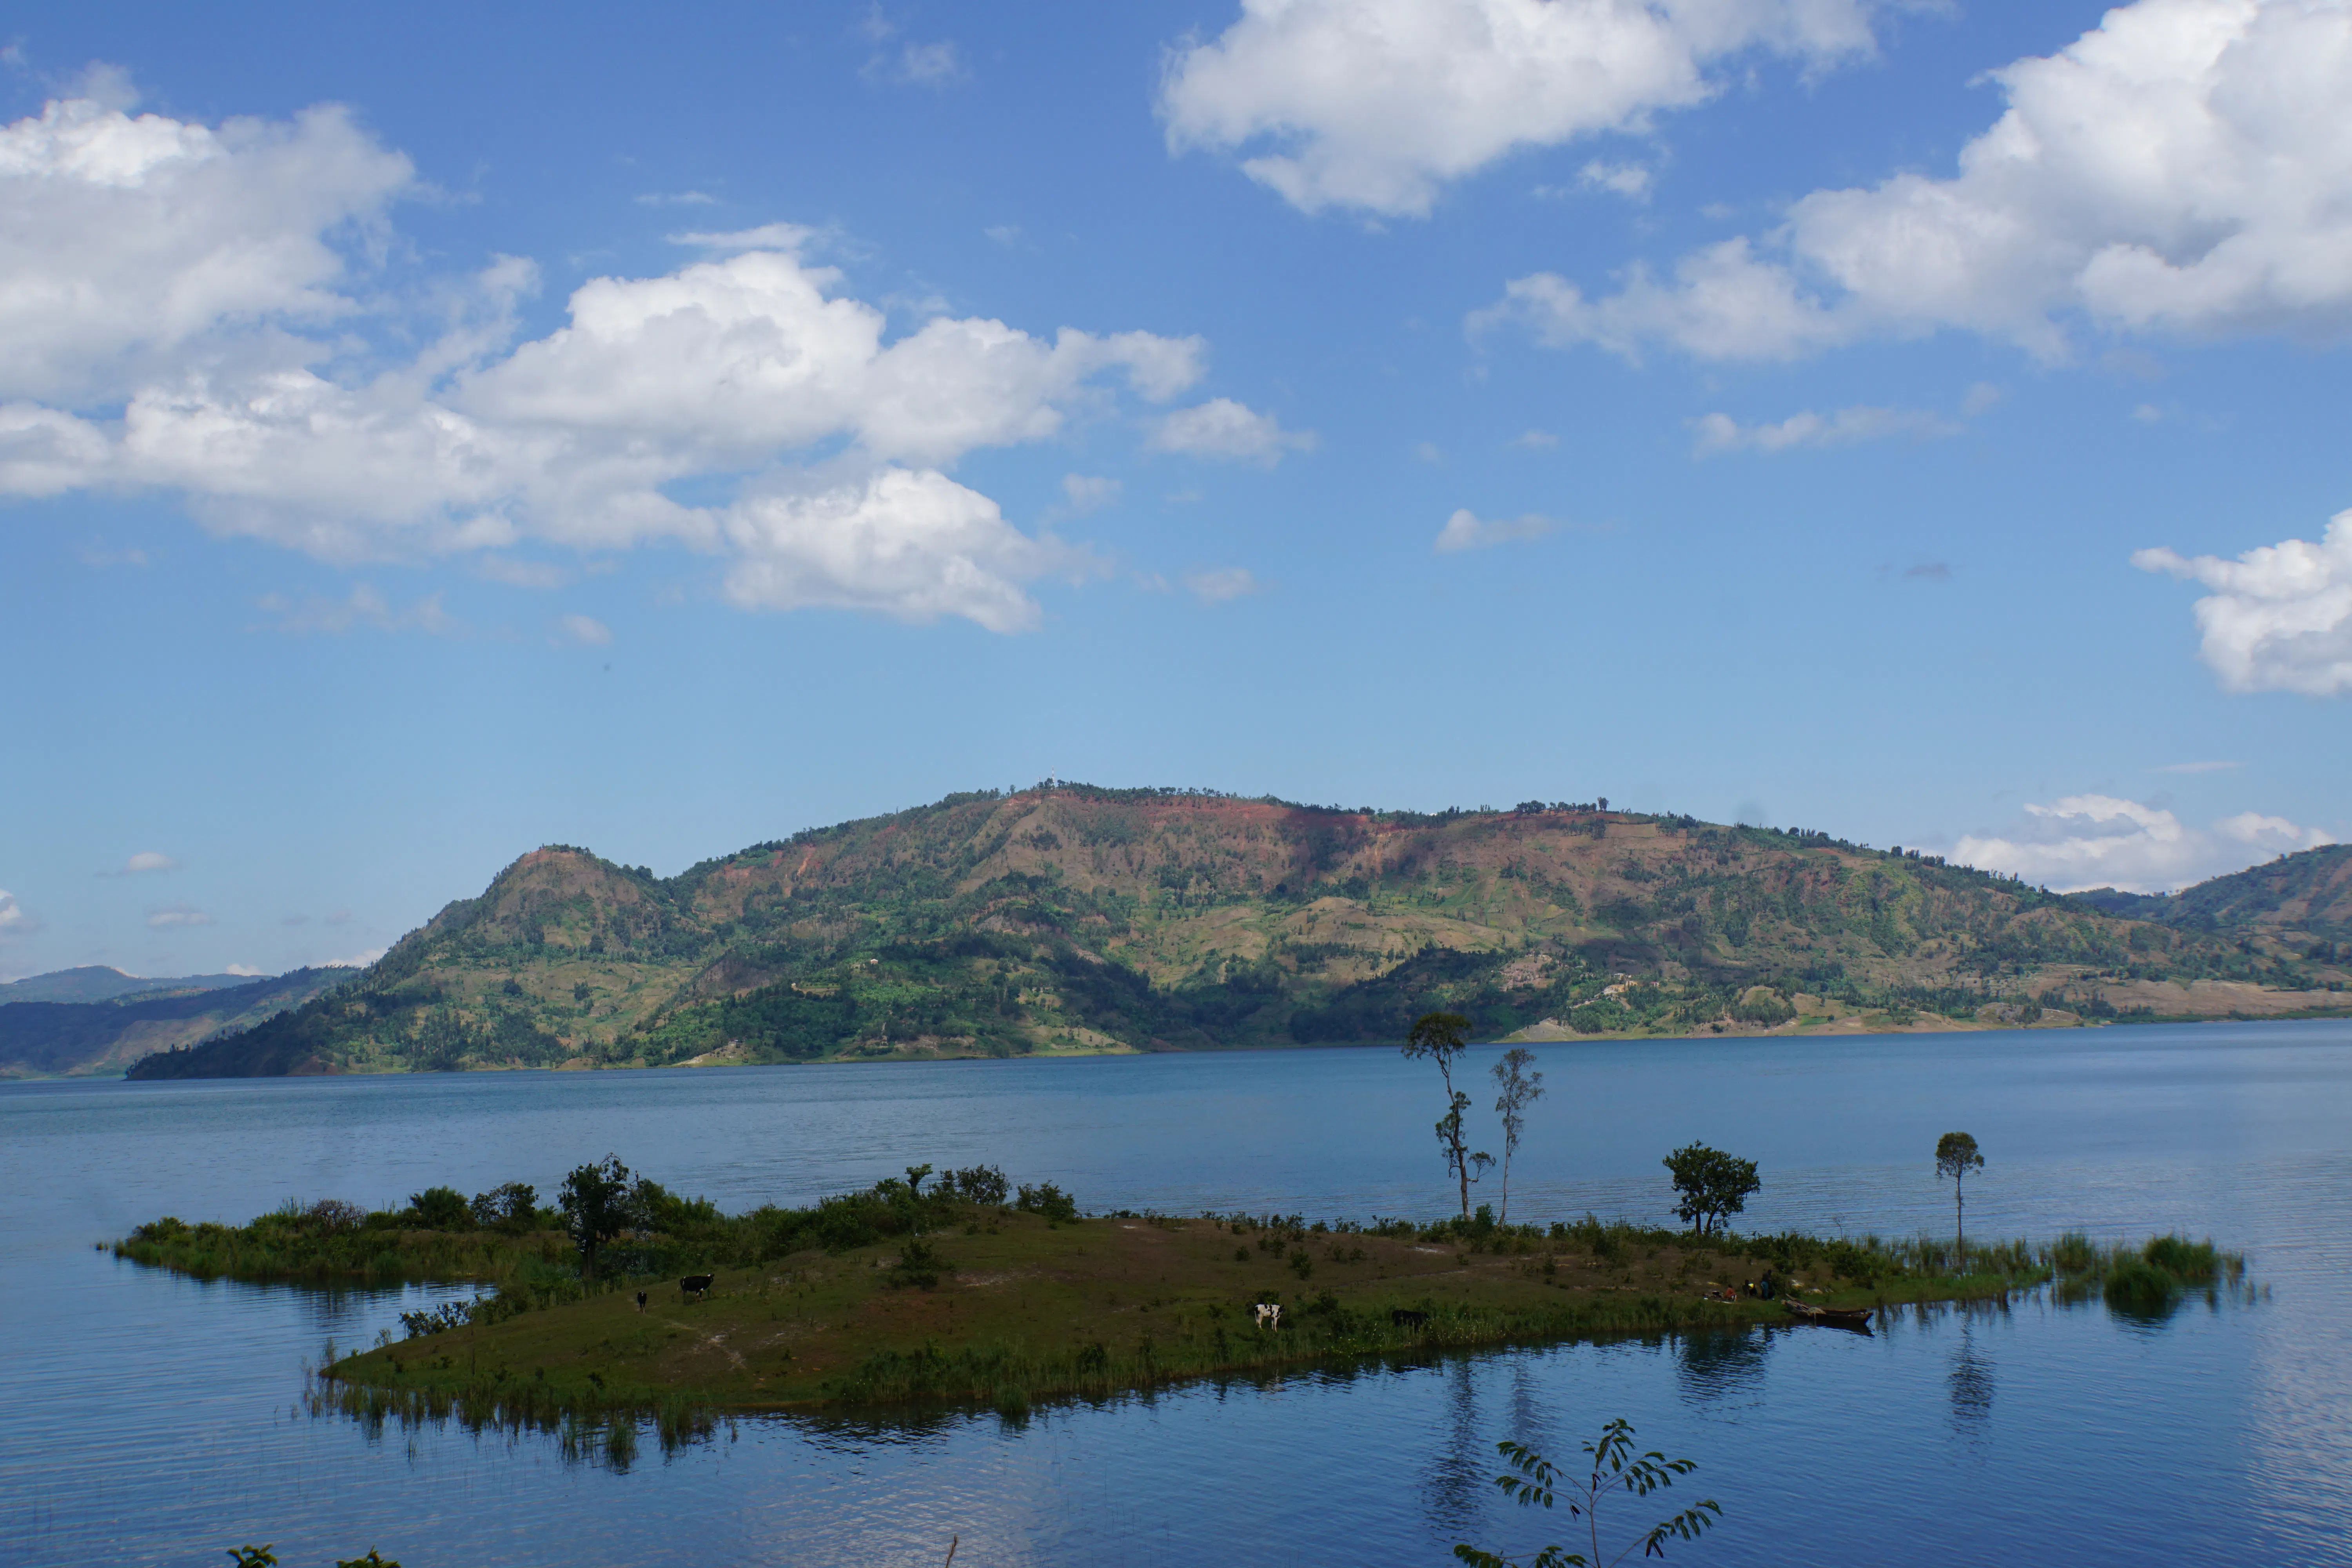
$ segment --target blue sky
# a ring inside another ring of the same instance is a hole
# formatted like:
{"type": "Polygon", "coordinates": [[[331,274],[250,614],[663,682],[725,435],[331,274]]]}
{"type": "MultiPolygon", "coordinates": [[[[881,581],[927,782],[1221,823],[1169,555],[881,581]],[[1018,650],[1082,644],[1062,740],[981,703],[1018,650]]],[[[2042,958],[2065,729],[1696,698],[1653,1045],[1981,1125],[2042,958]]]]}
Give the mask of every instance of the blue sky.
{"type": "Polygon", "coordinates": [[[1844,0],[1206,0],[1119,6],[902,6],[502,7],[18,7],[0,82],[0,601],[14,654],[0,696],[0,976],[94,962],[159,974],[363,957],[540,842],[572,842],[662,872],[793,829],[1045,775],[1418,808],[1589,797],[1922,847],[2061,886],[2168,887],[2347,835],[2345,700],[2352,691],[2352,11],[2317,0],[1919,5],[1844,0]]]}

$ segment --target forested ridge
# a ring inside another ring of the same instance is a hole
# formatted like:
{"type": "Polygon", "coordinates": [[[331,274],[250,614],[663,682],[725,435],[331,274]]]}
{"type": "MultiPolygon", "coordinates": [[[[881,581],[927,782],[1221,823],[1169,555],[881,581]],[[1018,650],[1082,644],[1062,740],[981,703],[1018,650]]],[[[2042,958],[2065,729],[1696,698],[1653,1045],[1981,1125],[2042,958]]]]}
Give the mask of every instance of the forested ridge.
{"type": "Polygon", "coordinates": [[[1727,826],[1559,802],[1439,815],[1351,810],[1195,792],[1055,786],[980,793],[753,846],[665,879],[562,845],[523,855],[477,898],[454,902],[348,985],[237,1036],[147,1059],[134,1077],[625,1065],[1302,1045],[1395,1040],[1420,1010],[1463,1011],[1486,1038],[1526,1029],[1591,1035],[1766,1030],[1829,1018],[2008,1023],[2128,1014],[2113,995],[2135,984],[2221,982],[2342,1001],[2345,952],[2290,922],[2245,919],[2204,929],[2140,919],[1913,852],[1874,850],[1815,832],[1727,826]]]}

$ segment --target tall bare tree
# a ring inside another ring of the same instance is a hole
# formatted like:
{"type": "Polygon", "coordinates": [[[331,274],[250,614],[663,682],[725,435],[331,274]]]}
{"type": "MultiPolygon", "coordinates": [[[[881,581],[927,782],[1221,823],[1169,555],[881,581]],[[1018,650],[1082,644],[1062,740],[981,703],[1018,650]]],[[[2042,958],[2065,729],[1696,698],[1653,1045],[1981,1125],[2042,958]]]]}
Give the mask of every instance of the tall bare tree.
{"type": "Polygon", "coordinates": [[[1494,1162],[1490,1154],[1467,1151],[1464,1117],[1471,1103],[1469,1096],[1452,1086],[1451,1068],[1466,1048],[1469,1020],[1459,1013],[1430,1012],[1415,1020],[1401,1050],[1408,1059],[1433,1059],[1439,1068],[1448,1100],[1448,1112],[1435,1123],[1435,1133],[1444,1155],[1447,1173],[1458,1179],[1462,1218],[1469,1218],[1468,1190],[1475,1170],[1481,1172],[1494,1162]]]}
{"type": "Polygon", "coordinates": [[[1954,1180],[1956,1205],[1956,1248],[1965,1260],[1963,1186],[1965,1175],[1971,1170],[1982,1170],[1985,1162],[1972,1135],[1963,1131],[1945,1133],[1938,1141],[1936,1152],[1937,1176],[1954,1180]]]}
{"type": "Polygon", "coordinates": [[[1505,1152],[1501,1163],[1502,1179],[1499,1218],[1507,1224],[1508,1184],[1512,1160],[1523,1135],[1526,1109],[1543,1095],[1543,1073],[1529,1070],[1537,1058],[1534,1053],[1523,1047],[1515,1047],[1507,1051],[1491,1070],[1500,1090],[1495,1105],[1504,1130],[1505,1152]]]}

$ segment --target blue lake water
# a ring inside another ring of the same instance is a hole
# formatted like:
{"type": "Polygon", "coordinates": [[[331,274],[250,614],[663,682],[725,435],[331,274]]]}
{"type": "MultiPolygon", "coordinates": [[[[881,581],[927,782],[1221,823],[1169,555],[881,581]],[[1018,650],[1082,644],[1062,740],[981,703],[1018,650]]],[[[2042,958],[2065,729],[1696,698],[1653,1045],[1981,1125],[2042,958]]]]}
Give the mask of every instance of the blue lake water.
{"type": "Polygon", "coordinates": [[[1409,1366],[1323,1370],[1041,1410],[1021,1429],[980,1413],[897,1424],[747,1418],[668,1457],[648,1439],[625,1472],[567,1459],[552,1437],[359,1426],[302,1411],[303,1369],[326,1342],[364,1343],[429,1291],[365,1296],[187,1281],[120,1264],[92,1247],[160,1214],[240,1222],[290,1197],[342,1196],[381,1207],[434,1182],[476,1190],[515,1178],[551,1190],[565,1169],[609,1152],[670,1185],[735,1207],[804,1201],[928,1161],[1059,1181],[1087,1207],[1300,1212],[1310,1218],[1444,1213],[1434,1074],[1388,1049],[638,1073],[0,1086],[0,1563],[218,1564],[227,1545],[269,1541],[291,1568],[382,1549],[411,1568],[556,1563],[1446,1563],[1456,1540],[1527,1552],[1570,1529],[1566,1517],[1511,1509],[1490,1488],[1496,1438],[1524,1437],[1559,1458],[1613,1415],[1700,1469],[1669,1498],[1721,1501],[1721,1529],[1670,1557],[1693,1563],[2352,1563],[2352,1025],[2328,1022],[1851,1039],[1542,1047],[1547,1085],[1513,1175],[1513,1216],[1670,1220],[1662,1154],[1696,1137],[1759,1161],[1765,1185],[1740,1227],[1895,1234],[1950,1227],[1949,1191],[1931,1173],[1936,1136],[1966,1128],[1989,1159],[1969,1194],[1971,1235],[2129,1238],[2177,1228],[2246,1252],[2261,1293],[2144,1323],[2042,1301],[1899,1315],[1871,1338],[1815,1329],[1438,1358],[1409,1366]]]}

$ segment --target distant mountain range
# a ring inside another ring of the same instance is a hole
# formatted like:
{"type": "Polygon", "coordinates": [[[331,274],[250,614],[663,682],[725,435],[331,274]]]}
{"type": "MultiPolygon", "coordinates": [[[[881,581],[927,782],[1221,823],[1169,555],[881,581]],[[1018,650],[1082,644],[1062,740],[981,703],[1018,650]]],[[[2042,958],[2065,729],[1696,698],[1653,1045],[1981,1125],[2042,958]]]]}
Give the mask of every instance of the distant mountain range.
{"type": "Polygon", "coordinates": [[[155,1052],[245,1029],[320,995],[353,978],[351,969],[301,969],[276,977],[230,976],[183,977],[166,982],[140,981],[108,969],[84,969],[36,977],[0,991],[0,1078],[112,1074],[155,1052]],[[131,981],[143,988],[96,1002],[38,999],[37,982],[82,977],[50,990],[68,996],[108,986],[105,975],[131,981]],[[20,991],[36,986],[36,999],[22,999],[20,991]]]}
{"type": "Polygon", "coordinates": [[[161,978],[133,976],[108,966],[84,966],[46,973],[0,984],[0,1005],[21,1002],[98,1003],[142,994],[225,989],[250,984],[261,976],[232,973],[161,978]]]}
{"type": "Polygon", "coordinates": [[[2272,878],[2214,906],[2209,926],[2129,915],[1914,853],[1875,850],[1823,836],[1534,801],[1508,812],[1387,813],[1184,792],[1059,787],[982,793],[764,843],[664,879],[562,845],[525,854],[476,898],[454,902],[350,983],[236,1035],[145,1059],[134,1078],[799,1061],[1393,1041],[1423,1009],[1462,1010],[1483,1038],[2016,1026],[2125,1017],[2258,1016],[2352,1010],[2350,958],[2327,902],[2311,917],[2301,856],[2241,876],[2272,878]]]}

